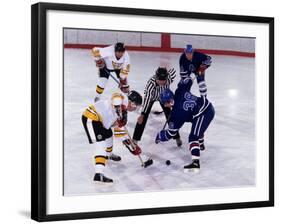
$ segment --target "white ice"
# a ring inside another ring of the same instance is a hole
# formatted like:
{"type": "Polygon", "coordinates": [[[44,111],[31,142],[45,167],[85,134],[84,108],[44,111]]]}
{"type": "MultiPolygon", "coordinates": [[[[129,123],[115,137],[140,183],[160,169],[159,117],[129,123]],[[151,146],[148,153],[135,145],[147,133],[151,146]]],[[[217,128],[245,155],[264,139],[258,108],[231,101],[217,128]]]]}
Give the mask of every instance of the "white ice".
{"type": "MultiPolygon", "coordinates": [[[[205,135],[205,142],[206,150],[201,153],[201,168],[200,173],[183,173],[183,166],[191,161],[190,153],[188,149],[188,135],[191,125],[186,123],[180,132],[184,145],[178,149],[174,140],[156,145],[154,141],[157,132],[162,129],[165,119],[163,114],[159,115],[150,114],[140,145],[143,151],[143,158],[152,157],[154,161],[153,165],[145,169],[141,167],[139,159],[133,155],[115,138],[114,152],[123,158],[120,162],[109,161],[105,169],[105,175],[113,179],[115,184],[108,186],[93,184],[94,167],[92,163],[92,156],[95,150],[94,145],[89,145],[81,122],[81,114],[88,105],[92,103],[95,95],[95,89],[98,77],[98,72],[89,50],[65,49],[64,54],[64,154],[64,192],[65,196],[76,195],[85,195],[103,193],[172,190],[182,189],[240,187],[255,185],[255,168],[256,164],[255,151],[255,58],[220,56],[212,55],[213,63],[206,73],[206,80],[208,88],[208,99],[213,103],[216,113],[215,117],[205,135]],[[165,164],[166,160],[172,161],[170,167],[165,164]]],[[[137,52],[133,50],[130,54],[131,60],[131,69],[129,81],[131,88],[142,93],[148,79],[153,75],[156,68],[160,65],[179,70],[178,61],[180,53],[137,52]]],[[[128,129],[132,135],[137,117],[140,112],[129,113],[128,129]]],[[[110,78],[103,97],[108,97],[114,90],[118,90],[115,82],[110,78]]],[[[192,92],[198,95],[198,84],[194,82],[192,92]]],[[[179,76],[171,87],[175,91],[179,76]]]]}

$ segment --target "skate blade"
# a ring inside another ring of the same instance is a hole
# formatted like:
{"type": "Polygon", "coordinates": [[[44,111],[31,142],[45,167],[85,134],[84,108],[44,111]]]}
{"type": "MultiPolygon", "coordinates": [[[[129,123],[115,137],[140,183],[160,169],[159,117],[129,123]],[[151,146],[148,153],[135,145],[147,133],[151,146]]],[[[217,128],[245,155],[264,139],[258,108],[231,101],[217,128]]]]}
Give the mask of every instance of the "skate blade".
{"type": "Polygon", "coordinates": [[[200,168],[193,168],[189,169],[184,169],[184,173],[199,173],[200,172],[200,168]]]}
{"type": "Polygon", "coordinates": [[[113,159],[108,156],[106,156],[106,158],[108,161],[119,162],[123,159],[118,160],[114,159],[113,159]]]}
{"type": "Polygon", "coordinates": [[[94,181],[92,182],[96,185],[103,186],[112,186],[113,184],[113,182],[104,182],[98,181],[94,181]]]}
{"type": "Polygon", "coordinates": [[[121,160],[117,160],[109,159],[109,161],[114,162],[118,162],[116,163],[121,162],[121,160]]]}

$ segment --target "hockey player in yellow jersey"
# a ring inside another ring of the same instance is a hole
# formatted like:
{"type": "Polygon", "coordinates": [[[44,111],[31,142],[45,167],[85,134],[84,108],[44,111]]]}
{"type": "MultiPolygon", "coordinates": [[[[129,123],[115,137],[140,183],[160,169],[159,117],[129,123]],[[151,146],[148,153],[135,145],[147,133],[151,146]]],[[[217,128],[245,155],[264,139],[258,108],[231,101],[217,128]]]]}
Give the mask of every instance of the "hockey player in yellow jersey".
{"type": "MultiPolygon", "coordinates": [[[[104,169],[106,165],[106,161],[109,159],[115,161],[120,161],[121,157],[117,155],[113,154],[113,134],[112,129],[116,127],[119,131],[126,130],[124,127],[127,122],[127,113],[136,110],[142,103],[142,96],[138,92],[134,91],[130,91],[127,96],[123,93],[113,93],[111,99],[105,100],[101,100],[88,107],[83,113],[82,117],[82,121],[88,140],[90,144],[94,144],[94,151],[93,162],[95,169],[94,182],[107,183],[111,183],[114,181],[112,179],[105,176],[104,173],[104,169]],[[95,136],[95,141],[94,139],[93,135],[95,136]]],[[[131,154],[138,155],[142,152],[138,146],[136,147],[132,147],[131,154]]],[[[128,149],[128,143],[130,146],[130,142],[126,141],[123,142],[128,149]]]]}
{"type": "Polygon", "coordinates": [[[118,42],[114,45],[112,45],[103,48],[95,47],[92,50],[92,54],[99,70],[99,77],[98,82],[96,88],[96,93],[95,102],[99,100],[101,95],[104,91],[106,84],[111,72],[115,72],[116,75],[119,80],[119,87],[122,92],[127,93],[129,92],[129,86],[127,82],[127,78],[129,73],[130,67],[130,58],[128,53],[125,48],[124,43],[118,42]]]}

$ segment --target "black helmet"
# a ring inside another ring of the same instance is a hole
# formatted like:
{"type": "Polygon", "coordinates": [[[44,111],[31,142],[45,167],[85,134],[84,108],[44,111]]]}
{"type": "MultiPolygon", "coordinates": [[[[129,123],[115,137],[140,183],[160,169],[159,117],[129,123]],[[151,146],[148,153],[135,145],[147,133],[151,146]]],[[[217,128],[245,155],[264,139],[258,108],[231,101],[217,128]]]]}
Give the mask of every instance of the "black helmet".
{"type": "Polygon", "coordinates": [[[120,42],[117,42],[114,47],[116,53],[117,52],[124,52],[125,51],[125,47],[124,43],[120,42]]]}
{"type": "Polygon", "coordinates": [[[128,98],[129,100],[137,105],[142,105],[142,96],[136,91],[133,90],[128,93],[128,98]]]}
{"type": "Polygon", "coordinates": [[[169,72],[168,74],[168,72],[166,68],[164,67],[158,67],[158,68],[155,73],[156,79],[159,80],[167,80],[169,72]]]}

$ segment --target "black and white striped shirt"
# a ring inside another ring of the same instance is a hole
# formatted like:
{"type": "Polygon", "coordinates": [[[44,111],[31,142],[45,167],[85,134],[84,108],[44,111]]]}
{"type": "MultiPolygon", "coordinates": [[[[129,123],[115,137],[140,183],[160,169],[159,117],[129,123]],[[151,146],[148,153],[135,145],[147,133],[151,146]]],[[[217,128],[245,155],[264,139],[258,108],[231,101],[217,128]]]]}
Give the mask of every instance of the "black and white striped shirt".
{"type": "Polygon", "coordinates": [[[170,84],[174,81],[176,76],[176,72],[175,69],[171,69],[167,72],[169,73],[166,84],[164,86],[160,86],[156,83],[156,79],[155,75],[149,79],[145,88],[144,93],[144,102],[142,108],[142,114],[146,113],[150,105],[150,103],[155,101],[160,100],[160,93],[164,90],[170,87],[170,84]]]}

